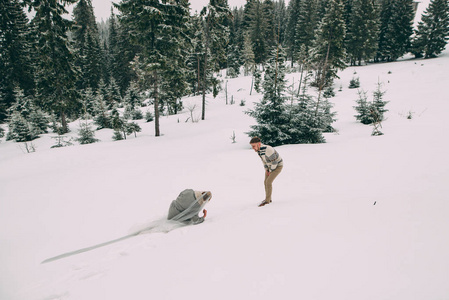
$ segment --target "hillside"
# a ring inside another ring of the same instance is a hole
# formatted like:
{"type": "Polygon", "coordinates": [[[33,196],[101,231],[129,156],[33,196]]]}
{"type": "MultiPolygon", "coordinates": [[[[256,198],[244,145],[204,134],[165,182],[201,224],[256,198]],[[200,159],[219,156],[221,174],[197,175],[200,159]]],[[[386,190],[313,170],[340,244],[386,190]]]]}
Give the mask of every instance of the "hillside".
{"type": "MultiPolygon", "coordinates": [[[[263,169],[259,159],[249,146],[247,132],[254,120],[244,114],[262,95],[249,95],[251,77],[228,79],[228,92],[236,101],[236,105],[226,105],[223,91],[216,99],[208,97],[206,120],[197,123],[185,122],[191,114],[186,108],[181,114],[161,118],[161,137],[154,137],[153,123],[140,123],[144,131],[125,141],[113,142],[110,129],[95,133],[100,143],[49,149],[55,142],[50,133],[34,141],[37,151],[26,155],[19,144],[0,140],[0,260],[0,299],[68,299],[72,300],[101,299],[193,299],[199,297],[218,299],[271,299],[418,300],[447,299],[449,292],[448,194],[449,171],[447,134],[449,126],[445,116],[449,108],[445,89],[448,82],[449,50],[438,58],[429,60],[405,60],[397,62],[346,68],[335,83],[336,97],[331,99],[337,112],[336,133],[326,134],[327,143],[314,145],[287,145],[276,148],[285,161],[284,170],[274,183],[273,203],[260,209],[256,206],[263,198],[263,169]],[[116,238],[164,218],[170,203],[185,188],[213,191],[213,199],[207,207],[209,213],[205,223],[164,232],[147,233],[119,243],[43,265],[41,261],[49,257],[116,238]],[[383,83],[388,112],[382,128],[383,136],[371,137],[372,128],[355,121],[353,108],[358,92],[347,87],[354,76],[360,77],[361,87],[371,96],[378,81],[383,83]],[[237,143],[232,143],[230,138],[234,131],[237,143]],[[238,106],[241,100],[246,100],[246,106],[238,106]]],[[[184,99],[185,107],[200,103],[200,96],[184,99]]],[[[299,74],[288,74],[289,82],[298,81],[299,74]]],[[[79,123],[69,124],[75,137],[79,123]]]]}

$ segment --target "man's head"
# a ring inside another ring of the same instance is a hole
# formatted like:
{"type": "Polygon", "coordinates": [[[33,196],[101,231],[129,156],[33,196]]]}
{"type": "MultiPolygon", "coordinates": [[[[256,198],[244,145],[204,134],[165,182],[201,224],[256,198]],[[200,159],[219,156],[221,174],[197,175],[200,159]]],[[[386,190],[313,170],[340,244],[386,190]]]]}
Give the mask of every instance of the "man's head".
{"type": "Polygon", "coordinates": [[[250,144],[253,150],[257,152],[258,151],[259,151],[261,146],[261,142],[260,138],[256,137],[254,137],[250,140],[250,144]]]}

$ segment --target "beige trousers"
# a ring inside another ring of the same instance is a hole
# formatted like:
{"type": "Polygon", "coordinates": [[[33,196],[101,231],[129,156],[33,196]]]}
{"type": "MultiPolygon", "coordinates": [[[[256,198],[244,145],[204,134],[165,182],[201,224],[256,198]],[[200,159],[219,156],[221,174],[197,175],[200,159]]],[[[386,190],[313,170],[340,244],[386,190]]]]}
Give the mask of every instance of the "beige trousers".
{"type": "Polygon", "coordinates": [[[265,172],[265,179],[264,181],[266,197],[265,200],[267,202],[271,202],[272,200],[272,185],[275,178],[279,175],[282,170],[283,166],[278,166],[277,168],[268,175],[265,172]]]}

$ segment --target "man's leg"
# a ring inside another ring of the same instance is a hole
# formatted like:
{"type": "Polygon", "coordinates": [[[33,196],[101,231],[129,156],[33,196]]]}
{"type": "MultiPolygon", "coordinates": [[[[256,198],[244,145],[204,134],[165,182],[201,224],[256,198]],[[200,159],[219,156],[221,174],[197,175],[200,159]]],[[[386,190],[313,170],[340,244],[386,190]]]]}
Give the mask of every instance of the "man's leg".
{"type": "Polygon", "coordinates": [[[264,183],[265,185],[265,189],[266,195],[265,202],[270,203],[272,200],[272,185],[274,180],[280,173],[281,172],[283,167],[281,166],[279,166],[267,176],[266,175],[264,183]]]}

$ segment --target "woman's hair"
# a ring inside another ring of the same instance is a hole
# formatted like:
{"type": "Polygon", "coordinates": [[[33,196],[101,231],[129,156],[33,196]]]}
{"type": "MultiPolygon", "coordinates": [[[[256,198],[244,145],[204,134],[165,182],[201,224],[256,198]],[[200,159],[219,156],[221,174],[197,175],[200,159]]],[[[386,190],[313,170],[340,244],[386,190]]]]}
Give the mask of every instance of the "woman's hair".
{"type": "Polygon", "coordinates": [[[261,142],[260,138],[256,136],[257,137],[253,137],[250,141],[250,144],[257,143],[261,142]]]}

